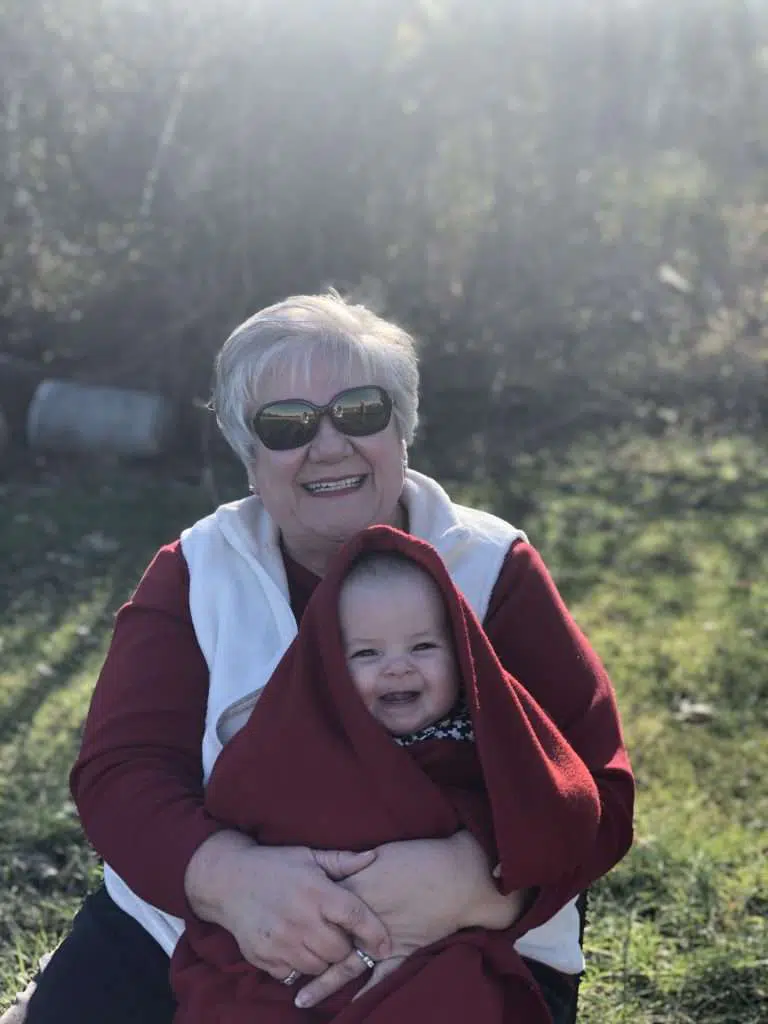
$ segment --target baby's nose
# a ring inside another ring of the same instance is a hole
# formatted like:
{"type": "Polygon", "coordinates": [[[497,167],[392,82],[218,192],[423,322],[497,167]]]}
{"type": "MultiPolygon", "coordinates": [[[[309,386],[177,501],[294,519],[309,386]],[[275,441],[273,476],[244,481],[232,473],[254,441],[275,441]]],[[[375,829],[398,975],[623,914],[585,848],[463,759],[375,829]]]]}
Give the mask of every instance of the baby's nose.
{"type": "Polygon", "coordinates": [[[412,669],[411,660],[407,654],[391,656],[387,663],[386,668],[387,673],[392,675],[401,676],[409,673],[412,669]]]}

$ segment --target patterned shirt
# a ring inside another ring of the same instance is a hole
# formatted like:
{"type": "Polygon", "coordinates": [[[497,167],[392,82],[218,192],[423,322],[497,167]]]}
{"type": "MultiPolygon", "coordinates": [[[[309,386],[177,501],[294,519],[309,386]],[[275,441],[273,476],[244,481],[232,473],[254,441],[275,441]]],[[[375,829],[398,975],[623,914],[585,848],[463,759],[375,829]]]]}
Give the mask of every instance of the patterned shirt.
{"type": "Polygon", "coordinates": [[[398,745],[407,746],[429,739],[450,739],[460,741],[474,742],[474,733],[469,711],[463,700],[459,705],[455,706],[445,717],[412,733],[393,737],[398,745]]]}

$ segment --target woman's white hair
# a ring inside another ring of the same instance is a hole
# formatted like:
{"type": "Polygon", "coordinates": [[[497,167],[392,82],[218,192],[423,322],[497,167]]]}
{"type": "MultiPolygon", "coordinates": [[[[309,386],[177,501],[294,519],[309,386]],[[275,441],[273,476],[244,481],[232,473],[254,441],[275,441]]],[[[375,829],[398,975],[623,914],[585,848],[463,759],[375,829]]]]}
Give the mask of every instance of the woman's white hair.
{"type": "Polygon", "coordinates": [[[409,333],[360,304],[351,304],[333,290],[325,294],[293,296],[259,311],[236,328],[222,346],[215,363],[213,405],[219,426],[231,447],[247,468],[253,464],[256,448],[250,421],[262,403],[259,398],[262,382],[277,377],[286,381],[286,398],[298,379],[310,380],[314,366],[335,370],[343,383],[362,371],[369,383],[381,386],[390,394],[399,435],[408,445],[412,442],[418,419],[419,370],[415,342],[409,333]]]}

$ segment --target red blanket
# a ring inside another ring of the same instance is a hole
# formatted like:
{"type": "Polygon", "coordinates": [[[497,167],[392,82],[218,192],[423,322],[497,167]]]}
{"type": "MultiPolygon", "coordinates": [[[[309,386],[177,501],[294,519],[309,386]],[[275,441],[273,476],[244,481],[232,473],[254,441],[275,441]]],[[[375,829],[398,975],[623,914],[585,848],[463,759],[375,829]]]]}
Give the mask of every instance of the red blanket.
{"type": "MultiPolygon", "coordinates": [[[[296,637],[262,695],[246,726],[230,741],[218,759],[206,792],[206,808],[215,818],[268,844],[361,850],[398,839],[447,837],[464,828],[471,830],[500,868],[503,892],[557,881],[594,843],[599,817],[599,795],[587,768],[523,686],[501,667],[475,616],[453,584],[439,556],[428,544],[386,527],[374,527],[348,543],[312,596],[296,637]],[[365,708],[354,687],[344,660],[337,610],[340,585],[352,562],[363,550],[400,550],[430,573],[445,597],[466,698],[475,731],[475,744],[441,738],[401,748],[365,708]]],[[[520,933],[466,929],[410,957],[402,967],[355,1002],[349,1001],[364,981],[355,982],[314,1010],[297,1010],[291,1002],[296,993],[246,963],[228,932],[192,919],[173,957],[172,976],[182,1006],[175,1024],[361,1024],[421,1024],[432,1020],[449,1024],[548,1024],[550,1017],[532,977],[512,945],[520,933]]]]}

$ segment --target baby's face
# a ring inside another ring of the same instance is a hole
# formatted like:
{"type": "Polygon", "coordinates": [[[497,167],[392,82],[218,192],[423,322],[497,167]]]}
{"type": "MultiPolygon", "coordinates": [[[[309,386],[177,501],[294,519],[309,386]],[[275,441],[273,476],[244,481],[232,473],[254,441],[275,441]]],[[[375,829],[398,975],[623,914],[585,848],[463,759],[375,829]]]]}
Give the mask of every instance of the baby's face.
{"type": "Polygon", "coordinates": [[[339,612],[347,662],[354,682],[368,710],[391,734],[398,735],[412,733],[444,717],[458,699],[459,685],[452,643],[447,627],[445,610],[439,590],[431,579],[421,572],[360,578],[344,584],[341,592],[339,612]]]}

